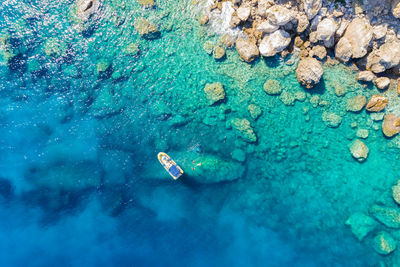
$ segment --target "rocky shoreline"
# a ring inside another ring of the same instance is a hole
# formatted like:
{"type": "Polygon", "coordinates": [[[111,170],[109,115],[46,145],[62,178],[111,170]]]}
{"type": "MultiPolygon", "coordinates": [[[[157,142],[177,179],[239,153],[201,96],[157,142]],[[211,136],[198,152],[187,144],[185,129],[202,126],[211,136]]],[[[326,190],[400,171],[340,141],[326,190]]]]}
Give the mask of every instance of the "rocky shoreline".
{"type": "MultiPolygon", "coordinates": [[[[400,27],[397,22],[400,17],[400,1],[396,0],[376,1],[369,0],[359,1],[333,1],[311,0],[284,1],[262,0],[208,0],[199,21],[201,25],[211,24],[216,33],[223,34],[223,43],[228,47],[235,46],[238,53],[243,60],[250,64],[260,57],[273,57],[277,55],[284,57],[292,55],[287,63],[294,64],[295,60],[299,60],[296,72],[298,81],[308,90],[320,82],[323,75],[322,64],[336,64],[340,62],[358,67],[358,80],[366,84],[373,82],[379,90],[383,91],[398,84],[396,77],[400,72],[400,27]]],[[[390,113],[385,116],[383,124],[383,132],[386,137],[392,137],[400,132],[400,116],[390,113]]],[[[381,112],[390,100],[384,95],[375,95],[362,105],[358,112],[366,106],[367,112],[381,112]]],[[[213,47],[209,44],[205,44],[205,49],[217,59],[223,58],[224,54],[220,46],[213,47]]]]}

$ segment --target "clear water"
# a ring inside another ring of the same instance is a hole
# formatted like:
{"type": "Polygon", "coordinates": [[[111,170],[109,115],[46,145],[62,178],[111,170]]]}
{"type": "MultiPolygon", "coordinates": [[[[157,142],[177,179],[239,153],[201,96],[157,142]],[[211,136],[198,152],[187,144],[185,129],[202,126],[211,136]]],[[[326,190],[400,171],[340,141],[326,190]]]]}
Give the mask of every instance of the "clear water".
{"type": "Polygon", "coordinates": [[[273,78],[279,80],[288,93],[305,92],[296,79],[294,66],[281,59],[260,59],[254,64],[242,63],[234,49],[228,49],[226,59],[217,62],[203,50],[203,42],[219,40],[210,29],[198,25],[199,6],[189,1],[157,1],[156,9],[143,9],[135,1],[105,0],[98,14],[87,23],[84,31],[71,20],[70,12],[73,1],[2,1],[0,29],[11,36],[12,49],[18,55],[8,66],[0,66],[0,214],[0,266],[311,266],[372,266],[383,259],[371,249],[371,236],[359,243],[344,223],[351,214],[359,211],[366,212],[375,201],[390,202],[390,187],[397,181],[399,168],[398,138],[387,140],[381,135],[380,122],[373,122],[367,113],[346,113],[346,99],[360,93],[369,96],[378,91],[356,82],[355,73],[347,66],[325,66],[324,80],[315,90],[307,92],[307,100],[287,106],[276,96],[267,96],[262,89],[264,81],[273,78]],[[361,165],[351,157],[347,147],[355,137],[357,128],[369,129],[369,136],[365,142],[371,151],[368,160],[361,165]],[[166,150],[189,174],[174,182],[157,162],[156,153],[166,150]],[[161,36],[154,40],[142,39],[133,26],[133,21],[143,15],[160,26],[161,36]],[[229,125],[233,118],[245,118],[250,121],[258,139],[256,143],[246,143],[229,125]],[[203,88],[210,82],[222,82],[227,95],[224,102],[209,107],[203,88]],[[344,118],[339,128],[327,128],[320,116],[326,110],[340,114],[344,118]],[[50,38],[65,49],[63,57],[46,56],[45,43],[50,38]],[[190,168],[203,161],[217,161],[214,171],[201,173],[190,168]],[[132,42],[140,44],[140,53],[134,57],[124,54],[125,47],[132,42]],[[250,119],[248,104],[257,104],[264,113],[256,120],[250,119]],[[309,100],[316,95],[329,102],[328,106],[313,107],[309,100]],[[231,154],[239,148],[246,157],[244,163],[233,159],[231,154]],[[98,74],[97,69],[103,61],[111,64],[107,72],[98,74]],[[346,96],[336,97],[334,86],[347,89],[346,96]]]}

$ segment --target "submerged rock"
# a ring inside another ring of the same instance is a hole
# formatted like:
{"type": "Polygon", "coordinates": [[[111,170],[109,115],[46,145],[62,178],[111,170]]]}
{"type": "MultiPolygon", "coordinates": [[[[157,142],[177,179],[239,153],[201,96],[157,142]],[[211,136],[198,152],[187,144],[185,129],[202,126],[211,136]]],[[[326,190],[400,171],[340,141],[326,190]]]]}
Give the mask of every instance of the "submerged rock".
{"type": "Polygon", "coordinates": [[[155,4],[154,0],[138,0],[139,5],[140,5],[144,7],[151,7],[155,6],[155,4]]]}
{"type": "Polygon", "coordinates": [[[48,38],[45,43],[44,47],[46,55],[49,56],[59,57],[67,55],[66,54],[67,48],[68,48],[65,42],[64,41],[54,37],[52,38],[48,38]]]}
{"type": "Polygon", "coordinates": [[[366,108],[367,111],[372,112],[379,112],[383,110],[386,106],[388,104],[388,100],[385,96],[377,95],[373,95],[369,101],[368,102],[366,108]]]}
{"type": "Polygon", "coordinates": [[[139,33],[143,38],[148,39],[154,39],[159,37],[160,35],[160,33],[158,27],[154,24],[149,21],[145,18],[144,17],[140,17],[134,20],[134,27],[139,33]]]}
{"type": "Polygon", "coordinates": [[[237,162],[224,160],[218,157],[211,155],[193,155],[184,159],[181,157],[177,157],[176,159],[182,167],[188,177],[188,179],[192,179],[199,183],[212,183],[227,182],[239,179],[243,175],[245,170],[244,166],[237,162]]]}
{"type": "Polygon", "coordinates": [[[354,97],[347,100],[347,110],[353,112],[358,112],[362,110],[367,103],[367,100],[365,96],[361,95],[358,95],[354,97]]]}
{"type": "Polygon", "coordinates": [[[367,215],[361,212],[359,212],[352,215],[346,220],[345,224],[350,226],[352,232],[356,237],[358,240],[362,241],[368,234],[369,233],[374,230],[374,229],[377,225],[377,223],[374,219],[367,215]]]}
{"type": "Polygon", "coordinates": [[[396,185],[392,187],[392,195],[393,199],[397,202],[396,203],[400,204],[400,180],[398,180],[396,185]]]}
{"type": "Polygon", "coordinates": [[[213,49],[213,57],[218,60],[223,58],[225,55],[225,49],[223,47],[219,46],[215,46],[213,49]]]}
{"type": "Polygon", "coordinates": [[[243,59],[247,62],[251,62],[252,61],[259,56],[259,50],[255,42],[255,41],[249,39],[239,38],[236,41],[236,48],[238,52],[242,59],[243,59]]]}
{"type": "Polygon", "coordinates": [[[225,92],[223,88],[223,85],[219,82],[214,83],[206,84],[204,88],[204,92],[206,93],[206,97],[210,105],[211,105],[225,98],[225,92]]]}
{"type": "Polygon", "coordinates": [[[264,83],[263,88],[266,93],[270,95],[278,95],[282,93],[283,87],[279,81],[273,79],[269,79],[264,83]]]}
{"type": "Polygon", "coordinates": [[[246,154],[243,150],[239,149],[235,149],[232,153],[232,159],[236,160],[240,162],[244,162],[246,159],[246,154]]]}
{"type": "Polygon", "coordinates": [[[358,139],[356,139],[350,146],[349,148],[352,155],[356,160],[360,162],[364,162],[367,158],[369,153],[369,149],[365,143],[358,139]]]}
{"type": "Polygon", "coordinates": [[[333,112],[324,111],[322,114],[322,118],[323,122],[329,127],[334,128],[338,128],[342,121],[342,117],[333,112]]]}
{"type": "Polygon", "coordinates": [[[248,110],[252,119],[257,120],[257,119],[262,113],[262,111],[260,107],[254,104],[250,104],[248,107],[248,110]]]}
{"type": "Polygon", "coordinates": [[[250,122],[246,119],[243,119],[235,118],[231,120],[231,125],[233,129],[235,129],[239,136],[240,136],[247,142],[252,143],[257,141],[257,138],[252,127],[251,126],[250,122]]]}
{"type": "Polygon", "coordinates": [[[8,65],[9,61],[16,56],[13,51],[10,43],[10,39],[11,37],[7,34],[0,34],[0,66],[8,65]]]}
{"type": "Polygon", "coordinates": [[[365,139],[368,138],[369,134],[369,133],[367,129],[358,129],[356,133],[356,136],[359,138],[365,139]]]}
{"type": "Polygon", "coordinates": [[[394,251],[395,250],[397,246],[396,241],[389,233],[385,231],[382,231],[377,234],[373,240],[373,247],[376,252],[383,255],[387,255],[394,251]]]}
{"type": "Polygon", "coordinates": [[[289,44],[291,40],[290,36],[286,31],[282,30],[278,30],[270,34],[265,35],[261,42],[259,46],[259,50],[260,54],[266,57],[269,57],[274,56],[278,53],[283,51],[289,44]]]}
{"type": "Polygon", "coordinates": [[[301,59],[298,65],[296,72],[298,81],[307,88],[312,88],[315,84],[319,83],[320,80],[323,74],[323,70],[322,67],[319,62],[315,58],[307,57],[302,59],[301,59]]]}
{"type": "Polygon", "coordinates": [[[140,52],[140,48],[139,44],[135,43],[131,43],[129,44],[123,49],[123,53],[128,55],[135,56],[140,52]]]}
{"type": "Polygon", "coordinates": [[[375,83],[378,89],[383,90],[387,89],[389,87],[390,83],[390,79],[386,77],[380,77],[376,79],[375,78],[375,83]]]}
{"type": "Polygon", "coordinates": [[[396,208],[392,208],[376,205],[375,205],[371,207],[370,212],[371,215],[380,222],[386,226],[392,228],[400,228],[400,210],[396,208]]]}
{"type": "Polygon", "coordinates": [[[400,118],[395,115],[396,114],[389,113],[384,116],[384,119],[382,125],[382,130],[383,132],[386,137],[391,137],[398,134],[400,131],[400,118]]]}

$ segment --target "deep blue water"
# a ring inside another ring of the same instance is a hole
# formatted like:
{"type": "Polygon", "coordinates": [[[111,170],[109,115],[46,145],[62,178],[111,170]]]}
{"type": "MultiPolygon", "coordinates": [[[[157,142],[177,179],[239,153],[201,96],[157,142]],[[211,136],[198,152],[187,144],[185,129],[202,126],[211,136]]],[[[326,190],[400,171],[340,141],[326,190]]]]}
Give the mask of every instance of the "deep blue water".
{"type": "Polygon", "coordinates": [[[314,92],[306,92],[306,100],[285,106],[279,97],[266,95],[262,89],[265,79],[278,79],[290,95],[305,91],[296,80],[295,67],[278,58],[262,59],[251,65],[240,61],[235,49],[228,49],[224,61],[216,61],[203,50],[205,41],[217,42],[219,36],[196,22],[201,8],[190,1],[158,1],[155,9],[143,9],[134,1],[103,1],[99,10],[85,23],[73,21],[73,1],[2,1],[0,8],[2,15],[0,23],[2,62],[0,72],[0,266],[356,266],[372,266],[382,259],[370,248],[371,237],[360,243],[344,223],[351,214],[366,210],[389,190],[398,177],[397,139],[386,140],[367,113],[355,114],[345,112],[347,98],[361,92],[369,97],[377,89],[359,84],[352,69],[342,66],[325,66],[324,80],[314,92]],[[348,145],[355,136],[354,122],[361,128],[368,128],[369,159],[361,165],[348,153],[348,145]],[[188,173],[179,180],[174,182],[158,163],[156,156],[159,151],[167,151],[188,173]],[[142,38],[132,24],[142,15],[159,26],[161,35],[152,41],[142,38]],[[247,143],[228,123],[235,118],[248,118],[257,136],[257,143],[247,143]],[[222,82],[227,96],[223,102],[210,106],[203,90],[205,83],[222,82]],[[325,110],[336,112],[344,118],[338,129],[328,128],[320,118],[325,110]],[[248,113],[248,104],[255,104],[262,108],[262,115],[255,121],[248,113]],[[213,167],[212,171],[191,170],[193,160],[213,167]],[[124,50],[131,42],[139,45],[140,53],[128,55],[124,50]],[[316,95],[330,104],[313,107],[311,98],[316,95]],[[336,97],[334,86],[346,87],[347,97],[336,97]],[[235,150],[245,155],[244,162],[232,156],[235,150]],[[5,52],[14,54],[10,61],[4,60],[5,52]],[[46,54],[49,50],[55,47],[56,52],[46,54]]]}

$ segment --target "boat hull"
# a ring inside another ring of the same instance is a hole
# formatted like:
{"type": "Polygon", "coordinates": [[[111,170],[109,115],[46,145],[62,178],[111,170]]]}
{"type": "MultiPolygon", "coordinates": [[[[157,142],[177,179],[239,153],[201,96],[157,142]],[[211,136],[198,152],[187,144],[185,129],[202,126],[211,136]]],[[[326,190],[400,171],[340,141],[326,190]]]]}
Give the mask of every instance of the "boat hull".
{"type": "Polygon", "coordinates": [[[158,153],[158,159],[161,164],[164,168],[171,176],[174,180],[176,180],[181,176],[183,175],[184,171],[174,162],[170,156],[163,152],[159,152],[161,153],[158,153]]]}

